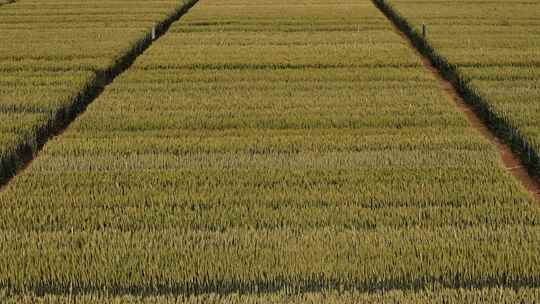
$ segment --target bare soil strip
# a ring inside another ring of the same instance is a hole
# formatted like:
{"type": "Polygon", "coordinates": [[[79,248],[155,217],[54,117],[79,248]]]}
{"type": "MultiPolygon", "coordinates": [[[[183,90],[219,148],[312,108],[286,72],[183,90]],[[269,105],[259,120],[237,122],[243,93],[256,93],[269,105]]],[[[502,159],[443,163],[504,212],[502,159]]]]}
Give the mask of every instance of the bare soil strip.
{"type": "Polygon", "coordinates": [[[133,47],[114,63],[115,64],[106,70],[98,71],[92,82],[85,87],[73,100],[68,108],[62,108],[58,109],[53,119],[35,133],[39,134],[34,138],[38,148],[34,149],[28,142],[21,142],[14,152],[1,161],[4,163],[0,167],[6,172],[0,172],[0,191],[2,191],[16,175],[20,174],[37,156],[47,142],[52,138],[62,133],[79,115],[83,113],[86,109],[104,90],[118,76],[131,67],[137,58],[145,52],[151,45],[156,40],[166,33],[171,25],[177,21],[193,7],[199,0],[194,0],[180,8],[165,20],[156,25],[154,38],[153,40],[150,33],[135,43],[133,47]]]}
{"type": "Polygon", "coordinates": [[[529,173],[528,165],[524,161],[524,155],[514,152],[511,146],[506,142],[504,137],[490,129],[488,120],[482,118],[485,116],[484,109],[473,106],[475,102],[467,102],[467,98],[468,94],[463,94],[463,88],[459,85],[463,82],[454,70],[448,68],[448,63],[440,63],[441,59],[435,55],[428,42],[416,34],[410,26],[390,7],[382,0],[371,0],[374,4],[389,20],[395,30],[421,58],[424,66],[434,74],[440,82],[441,87],[447,94],[451,96],[457,106],[466,116],[471,126],[478,131],[497,148],[504,166],[529,192],[539,203],[540,201],[540,182],[529,173]]]}

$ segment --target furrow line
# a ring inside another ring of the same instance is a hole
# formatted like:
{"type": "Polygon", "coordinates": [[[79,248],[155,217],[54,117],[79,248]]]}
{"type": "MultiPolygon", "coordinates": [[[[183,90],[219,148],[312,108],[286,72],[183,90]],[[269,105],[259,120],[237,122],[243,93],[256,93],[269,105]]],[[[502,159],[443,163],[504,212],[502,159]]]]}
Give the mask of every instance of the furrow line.
{"type": "MultiPolygon", "coordinates": [[[[104,294],[108,297],[149,297],[172,296],[181,298],[206,295],[210,294],[222,296],[241,295],[268,295],[284,293],[299,295],[309,293],[319,293],[337,290],[341,292],[360,293],[370,294],[390,291],[411,292],[417,293],[424,291],[433,283],[441,289],[462,290],[480,290],[501,288],[496,282],[469,282],[461,283],[456,281],[449,284],[438,280],[432,282],[418,281],[412,286],[399,281],[385,280],[374,282],[365,282],[352,280],[346,283],[342,281],[322,281],[316,275],[312,278],[303,280],[302,284],[298,286],[289,286],[287,280],[271,282],[254,282],[250,284],[240,281],[205,282],[201,280],[188,285],[162,282],[156,282],[152,287],[144,286],[128,286],[120,285],[108,288],[94,287],[79,287],[72,285],[62,285],[44,284],[26,291],[35,296],[72,296],[76,297],[95,294],[104,294]]],[[[540,285],[536,282],[532,284],[518,280],[511,281],[511,287],[516,290],[525,289],[539,289],[540,285]]],[[[0,285],[0,291],[3,287],[12,294],[12,286],[0,285]]]]}

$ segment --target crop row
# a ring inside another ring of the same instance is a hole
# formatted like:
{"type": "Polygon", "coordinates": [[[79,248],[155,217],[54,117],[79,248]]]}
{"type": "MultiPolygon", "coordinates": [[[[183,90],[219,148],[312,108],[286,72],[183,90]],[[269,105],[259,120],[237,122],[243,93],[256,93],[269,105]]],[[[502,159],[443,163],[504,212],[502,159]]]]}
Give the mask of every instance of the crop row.
{"type": "Polygon", "coordinates": [[[143,46],[149,43],[149,29],[171,20],[186,4],[171,0],[156,2],[140,1],[135,9],[133,1],[115,2],[96,0],[94,1],[24,1],[3,7],[0,11],[0,34],[3,42],[0,46],[0,131],[0,183],[4,183],[20,165],[22,160],[35,152],[55,128],[60,128],[85,106],[105,82],[109,81],[143,46]]]}
{"type": "Polygon", "coordinates": [[[419,33],[422,23],[427,24],[428,30],[427,41],[434,51],[434,57],[448,66],[459,79],[457,85],[467,100],[475,105],[482,117],[488,121],[492,129],[507,140],[521,155],[522,160],[528,165],[531,173],[540,177],[540,133],[538,127],[540,120],[540,59],[540,45],[539,41],[540,23],[537,18],[537,13],[540,9],[540,1],[492,1],[488,2],[477,0],[464,3],[460,1],[448,1],[444,2],[428,1],[414,3],[399,0],[383,1],[391,5],[396,13],[405,19],[407,23],[419,33]]]}
{"type": "Polygon", "coordinates": [[[327,227],[319,229],[292,229],[285,227],[276,230],[256,229],[228,229],[224,231],[143,230],[122,232],[108,229],[80,232],[76,231],[11,233],[5,231],[0,235],[1,269],[0,283],[11,290],[59,293],[107,291],[112,294],[149,293],[155,290],[165,294],[230,293],[271,292],[288,289],[299,292],[341,287],[346,290],[374,291],[396,289],[416,290],[434,286],[451,288],[520,287],[538,287],[540,283],[540,259],[537,248],[540,237],[540,228],[507,225],[503,228],[484,227],[464,228],[449,227],[428,229],[424,228],[394,229],[383,228],[370,231],[327,227]]]}
{"type": "MultiPolygon", "coordinates": [[[[393,296],[411,302],[445,297],[458,303],[462,299],[529,299],[535,296],[540,283],[539,225],[540,213],[525,190],[503,167],[495,148],[473,129],[416,55],[370,2],[330,1],[208,0],[199,4],[112,83],[64,133],[49,142],[27,170],[18,175],[0,194],[0,286],[15,296],[56,293],[60,302],[71,292],[90,302],[93,293],[104,292],[110,296],[158,294],[155,302],[168,301],[158,295],[191,295],[186,302],[203,301],[213,293],[262,293],[266,295],[241,295],[248,301],[274,301],[280,297],[293,302],[309,297],[308,292],[348,290],[349,294],[329,295],[329,302],[366,297],[392,302],[393,296]],[[281,291],[303,292],[289,300],[281,291]],[[378,291],[403,289],[393,294],[379,296],[378,291]],[[443,292],[430,295],[429,288],[442,288],[443,292]]],[[[224,301],[240,301],[230,295],[224,301]]]]}
{"type": "Polygon", "coordinates": [[[7,304],[16,304],[37,303],[41,304],[60,303],[79,303],[83,304],[104,303],[153,304],[235,304],[271,304],[275,303],[298,304],[332,304],[336,303],[351,304],[377,303],[386,304],[394,303],[413,304],[448,303],[476,303],[480,304],[505,303],[534,303],[540,296],[540,290],[536,288],[521,288],[516,290],[508,288],[487,288],[483,289],[435,289],[421,292],[394,290],[382,292],[368,293],[352,292],[348,291],[340,292],[333,291],[313,292],[301,294],[292,294],[284,292],[273,294],[230,294],[226,295],[218,294],[208,294],[187,296],[163,295],[144,296],[140,295],[128,295],[112,297],[105,294],[69,295],[53,295],[39,296],[33,295],[16,296],[5,295],[3,299],[0,294],[0,298],[7,304]]]}

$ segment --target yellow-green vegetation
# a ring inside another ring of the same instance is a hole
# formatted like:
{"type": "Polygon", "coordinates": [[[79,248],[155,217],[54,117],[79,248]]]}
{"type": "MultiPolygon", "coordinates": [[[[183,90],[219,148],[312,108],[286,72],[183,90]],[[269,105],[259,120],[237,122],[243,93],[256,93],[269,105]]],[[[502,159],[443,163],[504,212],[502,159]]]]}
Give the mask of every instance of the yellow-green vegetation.
{"type": "Polygon", "coordinates": [[[186,5],[181,1],[173,0],[151,1],[62,0],[24,0],[1,8],[0,13],[0,105],[0,183],[4,183],[7,178],[13,174],[27,154],[32,154],[37,150],[40,143],[44,142],[53,130],[61,126],[83,108],[86,104],[115,73],[149,41],[149,34],[153,26],[159,26],[173,18],[186,5]]]}
{"type": "Polygon", "coordinates": [[[224,295],[216,294],[190,295],[171,295],[149,296],[126,295],[113,297],[97,294],[89,294],[73,296],[61,295],[48,295],[44,296],[28,295],[4,296],[0,293],[0,300],[7,304],[48,304],[52,303],[65,304],[77,303],[84,304],[118,303],[137,304],[271,304],[275,303],[296,304],[357,304],[362,303],[393,304],[397,303],[404,304],[460,303],[490,304],[499,303],[535,303],[540,296],[540,290],[528,288],[516,290],[509,288],[488,288],[471,290],[465,289],[451,289],[429,290],[419,292],[394,290],[382,292],[364,293],[345,291],[340,292],[334,291],[309,292],[301,294],[276,293],[260,294],[230,294],[224,295]]]}
{"type": "Polygon", "coordinates": [[[461,79],[460,85],[469,99],[478,105],[485,118],[491,123],[494,130],[506,139],[523,154],[522,159],[529,165],[531,173],[540,177],[540,94],[540,21],[538,17],[540,10],[540,1],[503,0],[487,1],[480,0],[464,1],[455,0],[447,1],[432,1],[382,0],[392,5],[396,13],[402,16],[411,26],[419,31],[423,22],[428,28],[427,39],[438,56],[454,68],[461,79]]]}
{"type": "Polygon", "coordinates": [[[257,303],[428,302],[440,300],[454,303],[529,300],[537,298],[540,281],[540,211],[522,187],[503,169],[495,148],[469,125],[466,119],[382,14],[369,1],[322,0],[204,0],[137,59],[133,66],[117,78],[63,134],[50,141],[29,168],[16,177],[0,195],[0,287],[12,301],[76,302],[201,303],[257,303]]]}

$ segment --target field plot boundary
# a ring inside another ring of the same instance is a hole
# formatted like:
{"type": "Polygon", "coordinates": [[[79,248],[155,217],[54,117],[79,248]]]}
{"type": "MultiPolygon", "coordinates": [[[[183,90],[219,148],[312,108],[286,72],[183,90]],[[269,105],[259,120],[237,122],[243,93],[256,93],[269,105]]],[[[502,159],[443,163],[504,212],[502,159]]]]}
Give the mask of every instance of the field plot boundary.
{"type": "Polygon", "coordinates": [[[470,124],[496,146],[506,169],[514,175],[538,202],[540,202],[540,183],[538,179],[540,175],[540,158],[536,151],[530,147],[525,137],[508,120],[497,113],[492,109],[488,101],[473,90],[463,76],[458,72],[457,67],[450,63],[433,48],[427,39],[407,21],[407,19],[403,16],[385,0],[371,0],[374,4],[392,23],[423,59],[425,64],[439,77],[442,82],[448,84],[446,89],[462,112],[464,112],[470,124]]]}
{"type": "MultiPolygon", "coordinates": [[[[431,284],[421,281],[414,282],[414,286],[408,286],[399,280],[392,279],[375,282],[361,282],[354,280],[345,283],[339,280],[331,281],[320,280],[316,275],[308,279],[304,280],[301,286],[290,287],[285,279],[273,282],[258,282],[253,285],[234,280],[230,281],[204,282],[198,281],[190,286],[182,284],[160,282],[150,287],[144,287],[139,285],[125,286],[120,285],[106,288],[98,287],[83,287],[72,284],[60,285],[41,284],[25,289],[19,289],[9,285],[1,284],[0,289],[7,296],[14,296],[21,292],[29,292],[34,296],[65,296],[74,297],[87,296],[93,294],[120,297],[126,296],[145,297],[188,297],[208,295],[230,296],[235,295],[269,295],[282,292],[293,295],[299,295],[309,293],[321,293],[331,290],[339,290],[343,292],[370,294],[382,293],[390,291],[410,292],[415,293],[425,291],[435,286],[446,289],[462,289],[466,290],[499,288],[502,286],[488,280],[478,283],[468,282],[464,283],[452,282],[448,284],[439,279],[434,279],[431,284]]],[[[540,284],[532,284],[516,279],[510,285],[513,290],[520,290],[528,288],[540,289],[540,284]]]]}
{"type": "Polygon", "coordinates": [[[36,136],[18,144],[12,153],[0,160],[0,192],[9,183],[12,178],[29,165],[46,143],[53,137],[61,133],[92,103],[115,78],[129,68],[140,55],[156,40],[167,32],[172,23],[176,22],[196,4],[199,0],[191,0],[178,7],[164,20],[155,25],[153,34],[151,28],[146,35],[138,40],[133,45],[126,53],[121,55],[111,66],[104,70],[96,71],[94,76],[90,82],[86,84],[82,90],[72,99],[68,106],[57,109],[55,113],[46,124],[36,130],[36,136]]]}

